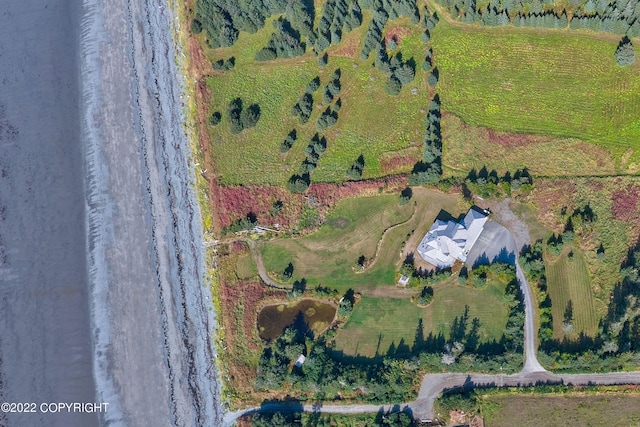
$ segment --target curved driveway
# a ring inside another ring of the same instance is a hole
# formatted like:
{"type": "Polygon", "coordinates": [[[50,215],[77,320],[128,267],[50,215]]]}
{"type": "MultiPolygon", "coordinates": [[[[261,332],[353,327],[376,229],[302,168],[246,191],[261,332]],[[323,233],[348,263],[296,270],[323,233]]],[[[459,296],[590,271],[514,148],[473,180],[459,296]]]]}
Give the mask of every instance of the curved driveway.
{"type": "MultiPolygon", "coordinates": [[[[545,370],[537,360],[533,300],[530,288],[523,271],[518,262],[516,242],[511,234],[505,227],[492,221],[487,223],[483,232],[467,258],[467,264],[471,266],[487,261],[492,262],[497,260],[515,263],[517,278],[524,296],[525,316],[524,347],[525,364],[521,372],[512,375],[463,373],[426,374],[423,379],[417,399],[412,402],[390,405],[356,404],[352,405],[294,404],[269,404],[258,407],[249,408],[225,414],[224,425],[230,426],[241,416],[263,411],[297,411],[331,413],[376,413],[381,410],[385,411],[396,410],[409,410],[414,418],[420,420],[431,420],[437,417],[433,412],[433,404],[443,391],[463,387],[518,387],[545,384],[586,385],[607,385],[640,384],[640,372],[618,372],[598,374],[564,374],[556,375],[545,370]]],[[[250,243],[251,248],[261,277],[266,276],[260,255],[250,243]]],[[[275,283],[267,277],[266,284],[275,283]]]]}

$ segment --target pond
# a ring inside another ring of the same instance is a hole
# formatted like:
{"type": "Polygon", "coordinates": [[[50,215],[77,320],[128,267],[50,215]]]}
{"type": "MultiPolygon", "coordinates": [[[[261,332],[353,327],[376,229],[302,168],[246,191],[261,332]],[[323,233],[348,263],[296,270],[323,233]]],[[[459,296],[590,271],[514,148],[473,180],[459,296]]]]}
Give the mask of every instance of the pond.
{"type": "Polygon", "coordinates": [[[315,336],[325,330],[331,323],[335,316],[337,308],[334,304],[313,299],[303,299],[293,305],[281,303],[266,306],[258,313],[257,324],[260,337],[265,340],[274,340],[282,333],[285,328],[299,321],[303,321],[315,336]]]}

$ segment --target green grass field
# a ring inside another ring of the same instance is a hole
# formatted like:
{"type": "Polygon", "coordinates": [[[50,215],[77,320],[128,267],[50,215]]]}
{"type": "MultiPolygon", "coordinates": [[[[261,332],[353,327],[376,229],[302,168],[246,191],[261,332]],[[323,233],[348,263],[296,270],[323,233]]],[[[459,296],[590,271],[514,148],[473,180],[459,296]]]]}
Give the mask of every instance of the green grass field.
{"type": "Polygon", "coordinates": [[[640,62],[625,68],[616,65],[614,57],[617,39],[568,30],[547,30],[512,28],[493,28],[458,25],[454,27],[441,19],[432,36],[435,63],[439,68],[441,78],[437,88],[442,100],[443,109],[460,117],[467,123],[508,131],[577,138],[601,144],[620,157],[630,146],[634,149],[633,159],[637,162],[640,157],[640,62]]]}
{"type": "Polygon", "coordinates": [[[574,337],[581,332],[593,337],[597,331],[598,321],[594,305],[589,273],[585,256],[581,250],[573,247],[566,247],[557,259],[549,260],[549,254],[546,254],[546,269],[548,290],[552,303],[552,313],[554,321],[554,337],[560,339],[564,337],[574,337]],[[573,306],[573,334],[566,335],[563,330],[564,312],[570,299],[573,306]],[[574,255],[572,260],[568,255],[571,250],[574,255]]]}
{"type": "Polygon", "coordinates": [[[508,134],[500,132],[492,132],[486,128],[467,125],[459,118],[450,114],[445,114],[442,119],[443,138],[445,142],[443,149],[443,168],[445,176],[464,176],[472,169],[480,170],[484,165],[490,170],[495,169],[499,174],[527,167],[533,175],[557,176],[608,175],[616,173],[615,160],[606,149],[577,139],[553,137],[537,137],[530,135],[508,134]]]}
{"type": "MultiPolygon", "coordinates": [[[[223,184],[284,184],[292,174],[296,172],[304,156],[304,150],[309,140],[316,132],[316,120],[327,105],[323,104],[321,88],[314,95],[314,111],[309,121],[303,125],[289,113],[309,81],[318,74],[324,86],[336,68],[342,71],[340,97],[342,101],[338,122],[324,132],[329,144],[312,176],[312,180],[326,182],[343,181],[349,168],[361,153],[365,159],[364,178],[378,177],[394,172],[408,172],[417,159],[406,163],[399,169],[387,170],[381,163],[382,154],[422,145],[423,120],[426,113],[421,112],[428,104],[427,75],[417,67],[415,80],[401,91],[400,96],[392,97],[383,91],[387,76],[371,67],[374,55],[367,62],[359,59],[360,41],[366,25],[346,35],[344,42],[329,49],[329,64],[322,68],[317,65],[317,59],[310,53],[292,59],[258,62],[253,59],[254,53],[263,46],[272,30],[268,21],[264,28],[253,35],[242,33],[234,47],[207,52],[211,60],[236,56],[236,69],[209,77],[207,82],[213,93],[209,112],[220,111],[223,115],[223,121],[210,131],[217,169],[223,184]],[[237,135],[231,134],[226,117],[226,109],[229,102],[239,96],[246,105],[257,103],[261,110],[261,117],[255,128],[246,130],[237,135]],[[286,155],[279,152],[280,143],[294,127],[298,132],[298,140],[286,155]],[[418,95],[412,95],[411,90],[418,87],[418,95]]],[[[404,38],[399,46],[405,60],[413,56],[419,65],[426,47],[419,37],[419,29],[414,28],[413,33],[404,38]]],[[[406,18],[388,23],[387,29],[396,26],[412,27],[406,18]]]]}
{"type": "Polygon", "coordinates": [[[500,339],[507,321],[508,313],[504,300],[505,285],[501,283],[491,283],[482,289],[476,289],[469,286],[460,286],[455,279],[450,279],[434,286],[434,301],[428,306],[422,309],[407,298],[363,296],[345,325],[336,336],[337,348],[352,355],[374,356],[377,350],[380,355],[385,355],[392,342],[397,346],[401,341],[408,346],[413,345],[420,319],[422,319],[425,337],[431,332],[448,336],[455,317],[463,314],[466,304],[470,307],[469,318],[479,317],[481,323],[480,340],[500,339]]]}
{"type": "Polygon", "coordinates": [[[357,290],[393,284],[402,258],[400,252],[403,242],[407,241],[406,248],[412,251],[431,225],[441,208],[455,214],[464,211],[460,196],[444,194],[436,190],[415,189],[413,199],[407,204],[401,207],[398,195],[385,195],[347,199],[339,203],[321,228],[312,234],[301,238],[279,239],[266,242],[262,253],[266,270],[280,274],[291,261],[295,268],[293,276],[295,280],[305,278],[311,287],[320,284],[341,290],[352,288],[357,290]],[[361,254],[370,259],[378,252],[375,262],[364,272],[356,273],[353,268],[361,254]],[[377,250],[378,245],[386,229],[398,223],[403,224],[388,231],[377,250]]]}
{"type": "Polygon", "coordinates": [[[255,262],[250,254],[244,254],[239,256],[236,264],[236,272],[239,279],[247,279],[258,276],[258,271],[255,262]]]}
{"type": "Polygon", "coordinates": [[[549,396],[530,395],[498,396],[489,396],[484,405],[492,408],[491,413],[484,421],[492,427],[513,426],[514,420],[518,420],[517,424],[522,427],[536,427],[544,425],[553,426],[567,425],[600,427],[619,426],[640,426],[640,395],[636,394],[587,395],[576,394],[549,396]]]}

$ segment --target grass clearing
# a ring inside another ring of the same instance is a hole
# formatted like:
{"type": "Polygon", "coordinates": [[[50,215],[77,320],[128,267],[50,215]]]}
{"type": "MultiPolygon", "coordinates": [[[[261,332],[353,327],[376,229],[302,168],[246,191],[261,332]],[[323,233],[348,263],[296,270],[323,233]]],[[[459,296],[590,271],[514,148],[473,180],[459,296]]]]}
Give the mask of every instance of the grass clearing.
{"type": "Polygon", "coordinates": [[[567,246],[557,258],[545,253],[545,265],[548,282],[548,290],[552,303],[552,313],[554,321],[554,338],[561,339],[565,337],[576,337],[581,331],[590,336],[596,335],[598,324],[598,318],[594,309],[591,285],[587,261],[584,254],[580,249],[567,246]],[[569,301],[572,301],[573,311],[573,333],[565,334],[563,327],[564,313],[569,301]],[[569,252],[573,252],[573,259],[569,257],[569,252]]]}
{"type": "Polygon", "coordinates": [[[467,125],[459,118],[450,114],[445,114],[442,119],[443,137],[445,143],[443,147],[443,168],[445,176],[464,176],[472,169],[480,170],[483,166],[502,174],[527,167],[533,175],[552,176],[610,175],[616,173],[615,162],[611,154],[604,148],[576,139],[503,133],[480,127],[467,125]]]}
{"type": "MultiPolygon", "coordinates": [[[[253,35],[242,33],[234,47],[207,51],[211,60],[236,56],[236,66],[232,71],[214,74],[206,80],[213,93],[209,112],[220,111],[223,115],[222,123],[210,130],[213,151],[216,157],[216,167],[222,184],[284,184],[297,171],[309,139],[316,133],[316,120],[326,107],[319,91],[314,94],[314,111],[308,123],[300,125],[290,112],[308,81],[318,75],[324,86],[335,69],[340,68],[342,90],[338,96],[342,101],[338,122],[324,133],[328,141],[328,147],[312,176],[312,180],[319,182],[337,182],[345,180],[346,172],[361,153],[365,159],[364,178],[380,177],[389,173],[383,169],[380,160],[383,154],[422,145],[423,120],[426,113],[421,112],[429,102],[427,74],[417,67],[415,80],[402,90],[398,97],[388,96],[384,90],[386,76],[372,67],[374,55],[367,61],[359,59],[360,43],[366,24],[345,36],[348,51],[356,49],[355,59],[345,52],[343,44],[329,48],[329,64],[322,68],[318,67],[316,57],[309,53],[296,58],[263,62],[254,61],[253,56],[264,44],[273,29],[268,21],[263,28],[253,35]],[[226,116],[227,104],[238,96],[248,105],[256,102],[261,108],[261,117],[256,127],[234,135],[230,132],[226,116]],[[298,140],[286,155],[279,152],[280,143],[293,128],[298,129],[298,140]],[[417,88],[418,93],[413,96],[411,88],[417,88]]],[[[388,27],[406,27],[412,31],[401,41],[399,48],[406,60],[412,56],[419,65],[425,49],[419,30],[404,17],[389,23],[388,27]]],[[[413,164],[404,165],[392,172],[408,172],[413,164]]]]}
{"type": "Polygon", "coordinates": [[[398,195],[383,195],[377,196],[347,199],[339,203],[334,211],[327,217],[324,225],[311,235],[301,238],[274,240],[267,243],[263,251],[264,264],[269,272],[281,273],[291,261],[294,266],[294,279],[305,278],[310,285],[322,284],[343,290],[358,284],[367,283],[366,274],[356,274],[352,268],[362,254],[369,259],[375,255],[377,245],[385,229],[395,224],[403,222],[410,218],[413,213],[412,204],[400,205],[398,195]]]}
{"type": "Polygon", "coordinates": [[[615,426],[636,426],[640,424],[640,395],[636,393],[631,394],[603,395],[585,395],[578,393],[574,394],[550,396],[528,395],[516,395],[488,396],[483,404],[487,406],[494,406],[490,415],[484,421],[493,427],[514,426],[514,420],[518,420],[517,424],[522,427],[537,427],[543,425],[555,426],[566,425],[601,427],[615,426]]]}
{"type": "Polygon", "coordinates": [[[583,139],[600,144],[614,153],[619,158],[630,146],[633,150],[631,163],[640,161],[640,62],[628,67],[617,67],[614,56],[617,40],[570,30],[548,30],[517,28],[496,28],[456,25],[456,27],[441,19],[432,36],[435,63],[439,69],[441,78],[438,87],[444,110],[453,113],[469,124],[507,131],[583,139]]]}
{"type": "Polygon", "coordinates": [[[335,209],[326,219],[325,224],[312,234],[301,238],[277,239],[267,242],[262,250],[266,270],[280,274],[291,261],[295,268],[293,276],[294,281],[305,277],[311,287],[320,284],[341,290],[351,288],[362,290],[376,286],[393,285],[401,258],[400,254],[404,241],[407,250],[414,250],[417,244],[442,208],[456,214],[465,210],[460,197],[430,189],[416,188],[410,203],[400,206],[398,195],[382,195],[347,199],[339,202],[335,209]],[[377,253],[375,261],[368,269],[361,273],[354,272],[353,267],[362,254],[369,260],[377,253]],[[386,232],[378,250],[378,245],[385,229],[400,224],[386,232]]]}
{"type": "Polygon", "coordinates": [[[258,270],[254,260],[250,254],[242,254],[238,259],[236,263],[236,272],[239,279],[247,279],[255,277],[258,275],[258,270]]]}
{"type": "Polygon", "coordinates": [[[352,315],[336,337],[337,348],[351,355],[371,356],[386,354],[392,343],[396,346],[402,344],[412,347],[421,320],[423,324],[424,335],[441,333],[448,337],[454,318],[463,314],[466,305],[469,305],[469,318],[479,317],[481,324],[480,333],[481,341],[501,338],[508,316],[508,311],[504,301],[505,283],[489,283],[483,290],[459,285],[455,279],[449,279],[434,286],[434,300],[429,306],[422,308],[411,302],[408,298],[374,297],[364,295],[353,311],[352,315]]]}

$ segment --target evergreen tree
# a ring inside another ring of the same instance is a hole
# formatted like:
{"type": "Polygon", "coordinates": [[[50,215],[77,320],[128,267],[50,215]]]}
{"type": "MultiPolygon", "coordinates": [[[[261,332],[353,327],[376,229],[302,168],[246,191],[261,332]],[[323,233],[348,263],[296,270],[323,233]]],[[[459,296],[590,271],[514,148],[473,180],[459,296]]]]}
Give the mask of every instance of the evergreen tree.
{"type": "Polygon", "coordinates": [[[620,42],[616,50],[615,55],[616,61],[618,65],[623,66],[632,64],[635,60],[635,54],[633,46],[630,39],[625,36],[620,42]]]}
{"type": "Polygon", "coordinates": [[[401,82],[393,75],[391,76],[390,76],[386,83],[385,87],[385,91],[390,95],[395,96],[399,94],[401,90],[402,86],[401,82]]]}

